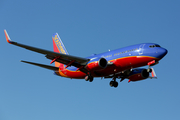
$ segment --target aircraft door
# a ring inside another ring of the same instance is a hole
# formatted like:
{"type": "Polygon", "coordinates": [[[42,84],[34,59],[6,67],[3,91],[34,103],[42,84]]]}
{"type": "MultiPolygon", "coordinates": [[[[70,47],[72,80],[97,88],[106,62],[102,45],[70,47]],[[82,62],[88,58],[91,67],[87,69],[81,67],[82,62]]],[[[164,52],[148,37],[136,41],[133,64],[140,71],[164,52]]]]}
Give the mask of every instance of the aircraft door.
{"type": "Polygon", "coordinates": [[[144,49],[145,44],[141,44],[139,47],[139,55],[142,55],[144,50],[143,47],[144,49]]]}

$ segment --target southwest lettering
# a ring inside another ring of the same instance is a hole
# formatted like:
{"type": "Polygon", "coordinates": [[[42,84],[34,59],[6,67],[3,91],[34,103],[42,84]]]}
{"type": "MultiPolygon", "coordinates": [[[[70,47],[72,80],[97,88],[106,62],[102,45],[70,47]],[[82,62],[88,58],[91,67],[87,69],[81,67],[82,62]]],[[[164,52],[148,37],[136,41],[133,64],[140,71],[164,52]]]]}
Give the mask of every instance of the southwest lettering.
{"type": "Polygon", "coordinates": [[[60,52],[64,54],[66,54],[65,51],[62,46],[61,43],[58,38],[57,35],[55,35],[54,40],[59,48],[60,52]]]}

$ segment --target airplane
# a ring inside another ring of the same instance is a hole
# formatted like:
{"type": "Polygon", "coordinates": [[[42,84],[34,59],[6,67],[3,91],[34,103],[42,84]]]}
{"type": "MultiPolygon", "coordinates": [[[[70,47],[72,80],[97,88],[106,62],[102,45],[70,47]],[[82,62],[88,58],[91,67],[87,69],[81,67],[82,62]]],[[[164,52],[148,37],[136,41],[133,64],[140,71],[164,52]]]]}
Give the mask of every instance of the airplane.
{"type": "Polygon", "coordinates": [[[37,66],[51,70],[53,70],[55,75],[56,75],[72,79],[84,79],[87,81],[92,82],[95,77],[98,77],[106,79],[107,78],[111,78],[113,79],[109,83],[111,87],[117,87],[118,83],[116,79],[121,79],[120,82],[121,82],[125,79],[129,79],[128,83],[129,82],[133,82],[143,80],[149,78],[157,78],[154,69],[150,67],[159,63],[159,62],[168,52],[164,47],[163,49],[160,45],[153,43],[144,43],[133,45],[126,47],[106,52],[99,54],[94,54],[88,57],[82,58],[84,57],[80,57],[74,56],[69,54],[59,36],[58,33],[53,34],[52,38],[53,42],[53,51],[46,50],[26,45],[12,41],[9,36],[6,30],[4,30],[6,41],[11,44],[42,54],[44,54],[46,58],[51,60],[50,64],[55,63],[55,66],[48,65],[37,63],[25,61],[20,61],[22,62],[37,66]],[[143,67],[141,66],[148,66],[148,68],[140,68],[138,67],[143,67]],[[151,76],[148,74],[152,74],[151,76]]]}

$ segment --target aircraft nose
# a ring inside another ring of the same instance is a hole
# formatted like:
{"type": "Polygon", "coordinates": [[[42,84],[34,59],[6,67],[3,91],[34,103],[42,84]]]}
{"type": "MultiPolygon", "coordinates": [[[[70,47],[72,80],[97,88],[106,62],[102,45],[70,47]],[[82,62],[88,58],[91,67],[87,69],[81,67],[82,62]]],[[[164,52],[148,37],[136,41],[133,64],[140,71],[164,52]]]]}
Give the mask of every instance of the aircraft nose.
{"type": "Polygon", "coordinates": [[[159,57],[160,59],[164,57],[168,52],[168,50],[164,48],[160,48],[159,50],[158,48],[159,57]]]}

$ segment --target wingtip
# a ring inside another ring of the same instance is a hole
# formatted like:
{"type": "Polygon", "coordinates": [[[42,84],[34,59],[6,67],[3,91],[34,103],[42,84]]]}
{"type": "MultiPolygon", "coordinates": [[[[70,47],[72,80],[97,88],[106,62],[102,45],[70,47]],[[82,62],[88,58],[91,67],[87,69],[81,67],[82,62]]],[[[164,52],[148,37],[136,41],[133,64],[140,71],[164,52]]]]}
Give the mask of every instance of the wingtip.
{"type": "Polygon", "coordinates": [[[21,60],[20,61],[20,62],[27,63],[27,61],[21,60]]]}
{"type": "Polygon", "coordinates": [[[5,37],[6,37],[6,41],[11,44],[12,42],[6,30],[7,29],[4,29],[5,37]]]}

